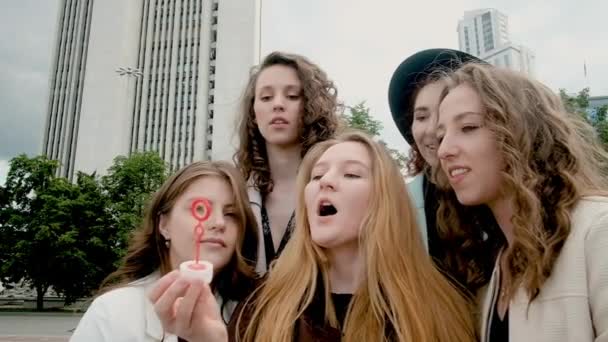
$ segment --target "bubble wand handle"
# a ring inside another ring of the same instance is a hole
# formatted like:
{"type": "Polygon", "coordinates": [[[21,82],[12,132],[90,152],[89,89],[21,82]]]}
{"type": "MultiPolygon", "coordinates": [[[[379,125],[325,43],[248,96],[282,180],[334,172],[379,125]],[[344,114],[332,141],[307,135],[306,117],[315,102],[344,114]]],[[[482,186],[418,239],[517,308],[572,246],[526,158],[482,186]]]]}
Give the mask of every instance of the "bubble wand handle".
{"type": "Polygon", "coordinates": [[[191,207],[191,214],[198,222],[194,229],[195,259],[195,265],[199,266],[200,256],[200,244],[204,234],[204,230],[203,223],[211,216],[212,208],[210,202],[205,198],[198,198],[193,201],[191,207]]]}

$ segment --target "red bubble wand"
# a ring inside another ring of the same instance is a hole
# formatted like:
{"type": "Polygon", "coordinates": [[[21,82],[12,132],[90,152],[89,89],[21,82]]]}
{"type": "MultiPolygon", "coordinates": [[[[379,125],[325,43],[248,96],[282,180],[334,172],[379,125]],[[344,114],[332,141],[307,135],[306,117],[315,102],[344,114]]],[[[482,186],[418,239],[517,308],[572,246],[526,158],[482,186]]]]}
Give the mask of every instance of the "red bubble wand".
{"type": "Polygon", "coordinates": [[[189,266],[193,269],[203,269],[206,267],[202,264],[200,264],[200,245],[204,234],[204,230],[203,223],[211,216],[212,208],[210,202],[205,198],[197,198],[192,202],[191,209],[191,213],[194,218],[198,221],[194,229],[195,255],[195,263],[189,266]]]}

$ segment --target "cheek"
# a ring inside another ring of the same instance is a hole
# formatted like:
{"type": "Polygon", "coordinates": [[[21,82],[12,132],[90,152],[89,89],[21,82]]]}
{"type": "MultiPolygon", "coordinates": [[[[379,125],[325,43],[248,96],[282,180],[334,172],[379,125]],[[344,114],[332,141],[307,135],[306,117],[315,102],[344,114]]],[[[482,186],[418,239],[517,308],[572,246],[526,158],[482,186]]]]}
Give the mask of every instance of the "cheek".
{"type": "Polygon", "coordinates": [[[414,122],[411,127],[412,133],[415,143],[419,146],[421,145],[421,141],[424,134],[426,124],[427,123],[414,121],[414,122]]]}

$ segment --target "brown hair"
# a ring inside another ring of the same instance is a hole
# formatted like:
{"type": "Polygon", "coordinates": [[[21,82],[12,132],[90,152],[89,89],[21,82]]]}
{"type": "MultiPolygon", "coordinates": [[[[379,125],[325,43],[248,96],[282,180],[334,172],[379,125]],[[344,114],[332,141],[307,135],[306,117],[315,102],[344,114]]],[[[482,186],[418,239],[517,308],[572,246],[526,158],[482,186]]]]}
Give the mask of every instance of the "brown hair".
{"type": "Polygon", "coordinates": [[[131,239],[126,255],[119,268],[103,281],[100,293],[106,292],[114,288],[123,286],[138,279],[145,277],[158,270],[161,276],[171,271],[172,267],[170,262],[169,251],[165,244],[165,240],[158,229],[161,215],[169,213],[180,195],[195,181],[201,177],[210,176],[220,177],[228,182],[234,193],[236,212],[240,230],[237,239],[236,250],[231,260],[213,280],[212,287],[226,300],[239,300],[245,297],[253,284],[255,261],[257,257],[257,243],[258,237],[256,220],[251,210],[244,180],[236,168],[227,162],[218,161],[210,162],[194,162],[178,171],[169,178],[154,195],[149,204],[141,227],[135,231],[131,239]]]}
{"type": "MultiPolygon", "coordinates": [[[[362,132],[347,132],[335,139],[319,143],[305,157],[299,170],[297,182],[298,195],[295,232],[288,246],[269,273],[266,283],[242,305],[250,308],[251,314],[248,326],[241,326],[244,315],[241,311],[234,326],[237,341],[266,341],[285,342],[293,340],[296,321],[310,305],[318,290],[326,299],[330,297],[328,263],[323,250],[312,242],[306,208],[304,204],[304,189],[311,177],[311,170],[316,162],[327,149],[342,142],[358,142],[368,149],[372,162],[372,189],[368,213],[361,224],[360,247],[364,262],[362,282],[353,297],[346,315],[343,332],[344,341],[387,341],[387,331],[399,341],[475,341],[475,331],[472,316],[465,300],[451,284],[436,270],[423,245],[416,218],[416,212],[407,193],[406,186],[397,166],[383,146],[362,132]]],[[[324,320],[334,327],[338,326],[335,310],[331,300],[325,300],[324,320]]]]}
{"type": "MultiPolygon", "coordinates": [[[[473,88],[480,97],[485,111],[485,124],[493,133],[505,166],[501,174],[503,182],[503,192],[509,194],[514,209],[513,222],[513,241],[505,255],[510,273],[513,281],[510,286],[511,294],[520,286],[524,287],[532,301],[537,296],[541,287],[551,274],[553,266],[571,230],[571,211],[581,196],[608,190],[606,170],[608,155],[601,147],[592,128],[577,115],[568,113],[559,97],[541,83],[518,73],[507,70],[479,64],[467,64],[448,77],[449,89],[465,84],[473,88]]],[[[475,248],[489,250],[495,255],[505,241],[500,230],[482,232],[488,235],[483,239],[477,227],[464,221],[470,212],[479,213],[479,208],[466,208],[457,201],[453,191],[449,187],[444,173],[437,169],[437,181],[448,193],[441,199],[437,222],[445,235],[461,239],[462,248],[457,255],[452,255],[452,261],[470,280],[483,275],[475,271],[488,255],[482,256],[469,252],[475,248]]]]}
{"type": "Polygon", "coordinates": [[[302,157],[315,143],[332,138],[339,126],[337,91],[332,81],[328,79],[324,71],[304,57],[298,55],[279,52],[273,52],[264,59],[261,64],[252,70],[241,104],[241,111],[240,122],[238,126],[239,146],[234,156],[235,162],[246,179],[252,178],[254,187],[263,195],[270,193],[273,186],[267,158],[265,141],[259,130],[255,121],[254,105],[256,84],[259,75],[264,69],[276,65],[288,66],[295,70],[302,84],[303,108],[300,126],[302,130],[300,134],[300,140],[302,147],[302,157]]]}

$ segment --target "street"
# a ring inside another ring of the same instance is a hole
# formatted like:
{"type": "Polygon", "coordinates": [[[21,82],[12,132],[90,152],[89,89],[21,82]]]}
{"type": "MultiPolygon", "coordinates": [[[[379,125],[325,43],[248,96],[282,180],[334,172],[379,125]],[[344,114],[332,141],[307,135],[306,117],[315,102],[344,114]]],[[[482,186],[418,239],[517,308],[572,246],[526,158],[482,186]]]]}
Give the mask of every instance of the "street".
{"type": "Polygon", "coordinates": [[[44,313],[22,312],[0,312],[0,342],[64,342],[68,340],[72,330],[76,327],[82,314],[58,313],[44,313]]]}

